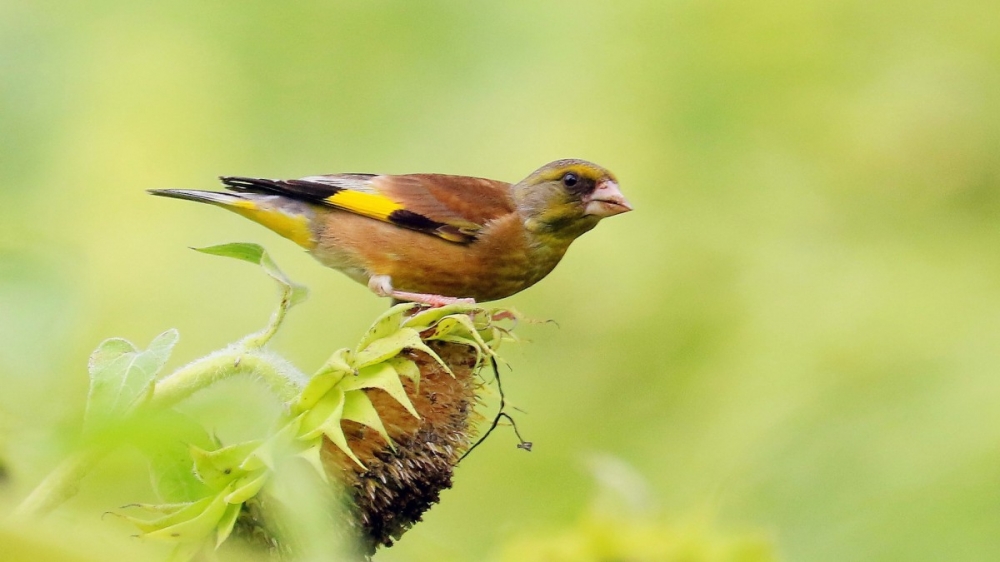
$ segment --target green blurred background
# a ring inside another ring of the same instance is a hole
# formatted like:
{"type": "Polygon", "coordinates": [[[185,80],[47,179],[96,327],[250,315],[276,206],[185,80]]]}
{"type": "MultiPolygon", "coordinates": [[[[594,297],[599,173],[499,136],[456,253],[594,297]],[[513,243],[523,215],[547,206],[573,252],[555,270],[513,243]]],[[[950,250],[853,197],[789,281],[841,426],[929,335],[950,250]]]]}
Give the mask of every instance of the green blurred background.
{"type": "MultiPolygon", "coordinates": [[[[333,172],[443,172],[516,181],[547,161],[568,157],[587,158],[614,170],[636,211],[607,221],[578,241],[549,279],[507,301],[531,317],[560,323],[522,327],[530,343],[509,348],[505,387],[535,452],[517,451],[511,433],[499,432],[458,469],[455,488],[398,545],[377,555],[377,561],[477,560],[515,538],[573,526],[597,493],[585,459],[596,451],[622,459],[647,479],[651,505],[667,521],[710,520],[715,527],[767,536],[786,560],[996,560],[1000,558],[1000,14],[994,1],[918,2],[674,0],[639,2],[199,2],[1,0],[0,22],[0,441],[16,498],[57,462],[83,413],[87,355],[103,337],[122,336],[144,345],[165,328],[178,327],[182,337],[171,366],[198,357],[262,325],[275,302],[272,283],[247,265],[197,254],[186,247],[242,240],[264,243],[290,276],[312,288],[311,300],[292,312],[275,348],[307,371],[336,348],[351,345],[387,303],[258,225],[217,209],[148,197],[146,188],[214,188],[218,174],[294,177],[333,172]]],[[[252,384],[235,382],[200,399],[234,416],[259,408],[264,428],[277,408],[252,384]]],[[[123,477],[113,492],[85,499],[106,509],[146,490],[123,477]]],[[[135,460],[106,468],[127,475],[135,460]]]]}

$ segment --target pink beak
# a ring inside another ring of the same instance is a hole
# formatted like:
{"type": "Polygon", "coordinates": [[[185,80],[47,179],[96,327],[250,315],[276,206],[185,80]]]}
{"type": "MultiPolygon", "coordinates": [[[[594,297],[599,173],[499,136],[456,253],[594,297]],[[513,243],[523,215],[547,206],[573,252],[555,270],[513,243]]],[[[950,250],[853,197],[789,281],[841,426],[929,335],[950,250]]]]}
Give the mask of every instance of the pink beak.
{"type": "Polygon", "coordinates": [[[590,194],[584,197],[585,210],[583,214],[603,218],[627,212],[633,209],[629,202],[623,196],[616,182],[609,180],[604,180],[598,184],[595,190],[590,194]]]}

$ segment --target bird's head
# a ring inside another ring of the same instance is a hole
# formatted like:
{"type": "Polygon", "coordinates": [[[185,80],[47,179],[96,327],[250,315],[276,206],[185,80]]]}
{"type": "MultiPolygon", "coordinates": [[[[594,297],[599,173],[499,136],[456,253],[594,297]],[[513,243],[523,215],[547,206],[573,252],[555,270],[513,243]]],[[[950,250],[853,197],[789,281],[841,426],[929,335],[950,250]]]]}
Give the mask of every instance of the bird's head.
{"type": "Polygon", "coordinates": [[[633,210],[631,206],[621,193],[616,178],[608,170],[587,161],[569,159],[552,162],[544,166],[513,186],[514,199],[527,229],[538,234],[542,233],[572,239],[593,228],[600,219],[633,210]]]}

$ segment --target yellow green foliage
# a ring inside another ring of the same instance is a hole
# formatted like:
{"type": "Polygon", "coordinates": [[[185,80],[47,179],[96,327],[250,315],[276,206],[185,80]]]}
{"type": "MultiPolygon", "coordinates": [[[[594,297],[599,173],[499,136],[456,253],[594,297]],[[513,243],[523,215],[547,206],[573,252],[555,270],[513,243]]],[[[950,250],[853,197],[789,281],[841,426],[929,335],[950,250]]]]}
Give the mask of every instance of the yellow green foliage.
{"type": "Polygon", "coordinates": [[[762,538],[751,535],[726,536],[700,526],[675,525],[653,518],[629,517],[607,517],[592,514],[585,517],[573,528],[533,537],[516,539],[504,549],[502,562],[772,562],[777,560],[768,542],[762,538]]]}
{"type": "MultiPolygon", "coordinates": [[[[141,537],[196,545],[213,536],[215,545],[221,545],[231,534],[245,504],[263,490],[281,464],[294,457],[306,460],[325,480],[328,475],[320,456],[325,440],[332,443],[361,468],[365,467],[349,445],[341,423],[350,421],[372,428],[392,447],[392,441],[366,391],[373,389],[383,390],[415,418],[420,417],[406,393],[402,378],[410,378],[418,386],[420,371],[415,362],[405,357],[403,352],[420,351],[434,360],[451,376],[455,376],[447,364],[427,344],[436,341],[465,345],[475,350],[478,368],[486,356],[496,358],[495,348],[511,335],[496,323],[518,317],[508,309],[487,309],[477,305],[459,304],[427,309],[413,303],[397,304],[378,318],[353,349],[339,349],[302,385],[297,376],[278,377],[282,389],[298,384],[300,389],[288,403],[286,413],[268,438],[209,449],[191,445],[187,455],[156,467],[155,472],[169,474],[171,490],[202,493],[173,504],[135,504],[124,518],[139,528],[141,537]]],[[[107,340],[95,351],[91,363],[93,387],[88,406],[94,416],[103,415],[109,422],[129,423],[128,416],[147,403],[155,404],[157,386],[174,384],[174,377],[191,378],[189,393],[225,376],[214,363],[208,376],[194,364],[157,382],[154,377],[168,358],[178,335],[172,330],[157,338],[147,351],[140,351],[124,339],[107,340]]],[[[282,298],[269,326],[224,350],[232,357],[231,373],[250,357],[272,364],[274,373],[283,373],[281,361],[260,351],[277,330],[287,310],[305,297],[305,289],[289,281],[260,246],[249,244],[225,244],[200,251],[256,263],[281,286],[282,298]]],[[[185,546],[174,553],[177,560],[196,554],[197,548],[185,546]]]]}

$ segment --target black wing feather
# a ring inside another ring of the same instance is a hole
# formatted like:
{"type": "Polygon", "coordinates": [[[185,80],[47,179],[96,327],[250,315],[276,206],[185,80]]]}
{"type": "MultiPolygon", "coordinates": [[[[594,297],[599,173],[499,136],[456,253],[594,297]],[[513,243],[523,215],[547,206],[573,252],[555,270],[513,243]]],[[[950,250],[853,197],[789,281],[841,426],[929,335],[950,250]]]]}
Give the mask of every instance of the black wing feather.
{"type": "MultiPolygon", "coordinates": [[[[300,179],[281,180],[233,176],[224,176],[219,178],[227,188],[234,191],[285,195],[291,197],[313,201],[322,201],[347,188],[337,184],[336,176],[330,176],[330,181],[319,181],[300,179]]],[[[367,174],[350,174],[340,176],[346,179],[365,179],[375,175],[367,174]]]]}

